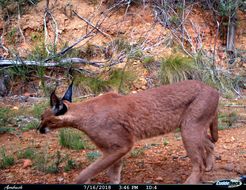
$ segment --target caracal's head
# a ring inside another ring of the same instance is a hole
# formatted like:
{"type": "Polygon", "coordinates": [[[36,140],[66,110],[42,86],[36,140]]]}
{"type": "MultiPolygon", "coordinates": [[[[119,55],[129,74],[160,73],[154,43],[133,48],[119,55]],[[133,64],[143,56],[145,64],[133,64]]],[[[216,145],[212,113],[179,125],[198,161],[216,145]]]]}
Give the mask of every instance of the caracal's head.
{"type": "Polygon", "coordinates": [[[64,98],[58,98],[55,92],[55,90],[51,93],[50,98],[50,108],[49,108],[46,110],[44,112],[41,116],[41,123],[37,129],[39,132],[43,134],[48,132],[50,129],[54,129],[59,127],[57,124],[57,117],[63,115],[67,113],[69,108],[68,109],[68,104],[72,102],[72,87],[73,83],[71,83],[63,97],[64,98]]]}

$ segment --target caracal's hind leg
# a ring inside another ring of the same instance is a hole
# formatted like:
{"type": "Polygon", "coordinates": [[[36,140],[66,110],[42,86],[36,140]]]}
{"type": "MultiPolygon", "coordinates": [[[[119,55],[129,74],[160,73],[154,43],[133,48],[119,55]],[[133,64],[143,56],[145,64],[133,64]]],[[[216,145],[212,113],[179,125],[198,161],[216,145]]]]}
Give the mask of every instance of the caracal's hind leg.
{"type": "MultiPolygon", "coordinates": [[[[214,143],[217,141],[218,137],[218,136],[215,135],[214,139],[212,136],[213,136],[212,133],[210,138],[206,131],[205,136],[206,137],[204,143],[206,151],[207,156],[206,159],[205,164],[206,166],[205,171],[211,171],[214,167],[215,158],[214,157],[214,147],[215,147],[214,143]]],[[[218,126],[218,120],[217,111],[213,120],[210,124],[210,132],[213,133],[213,128],[214,129],[217,130],[218,126]]],[[[216,134],[217,132],[216,130],[214,133],[216,134]]]]}
{"type": "Polygon", "coordinates": [[[119,184],[121,179],[121,172],[123,163],[121,158],[120,160],[115,163],[111,166],[110,167],[108,171],[108,175],[110,179],[110,183],[113,184],[119,184]]]}
{"type": "Polygon", "coordinates": [[[199,126],[195,124],[190,124],[189,127],[185,126],[182,126],[181,129],[182,137],[184,145],[184,146],[191,161],[192,167],[192,171],[190,175],[185,182],[187,184],[196,184],[200,182],[201,178],[204,168],[204,162],[203,160],[205,156],[205,152],[203,146],[201,137],[203,133],[201,135],[201,131],[198,130],[199,126]]]}
{"type": "Polygon", "coordinates": [[[206,151],[205,166],[205,171],[207,172],[212,170],[214,166],[214,143],[210,140],[208,136],[206,135],[204,139],[204,146],[206,151]]]}

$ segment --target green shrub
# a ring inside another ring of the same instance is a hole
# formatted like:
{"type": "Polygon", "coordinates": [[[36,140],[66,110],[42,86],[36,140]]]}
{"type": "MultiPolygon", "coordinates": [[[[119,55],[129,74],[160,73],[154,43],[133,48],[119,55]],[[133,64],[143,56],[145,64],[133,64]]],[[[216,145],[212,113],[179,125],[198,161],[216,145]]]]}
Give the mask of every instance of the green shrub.
{"type": "Polygon", "coordinates": [[[135,74],[132,72],[128,71],[124,71],[121,69],[114,69],[116,70],[112,70],[109,76],[109,80],[107,82],[108,86],[110,86],[110,88],[119,90],[124,92],[128,92],[133,82],[136,78],[135,74]],[[122,89],[119,89],[120,88],[122,89]]]}
{"type": "Polygon", "coordinates": [[[28,75],[29,77],[31,72],[30,68],[32,67],[25,65],[12,65],[14,66],[8,69],[8,74],[10,75],[11,79],[16,80],[22,80],[26,82],[27,82],[28,78],[28,75]]]}
{"type": "Polygon", "coordinates": [[[13,132],[14,130],[15,129],[11,127],[7,127],[8,123],[9,125],[10,119],[13,115],[13,110],[12,112],[10,108],[0,108],[0,134],[3,133],[9,132],[13,132]]]}
{"type": "Polygon", "coordinates": [[[77,75],[74,82],[75,86],[78,86],[82,88],[85,92],[86,93],[93,93],[97,94],[107,89],[107,86],[106,81],[103,80],[98,77],[90,77],[83,75],[79,75],[78,77],[77,75]]]}
{"type": "Polygon", "coordinates": [[[17,158],[20,159],[24,159],[22,158],[27,159],[34,159],[35,157],[35,149],[33,148],[26,148],[26,149],[18,151],[17,154],[17,158]]]}
{"type": "Polygon", "coordinates": [[[45,172],[48,166],[47,167],[48,163],[48,154],[45,150],[45,152],[41,152],[41,151],[37,153],[34,159],[34,169],[36,169],[40,171],[45,172]]]}
{"type": "Polygon", "coordinates": [[[9,133],[14,132],[14,128],[8,127],[0,127],[0,134],[3,133],[9,133]]]}
{"type": "Polygon", "coordinates": [[[152,63],[156,60],[155,59],[153,56],[146,56],[142,59],[142,63],[145,65],[152,63]]]}
{"type": "Polygon", "coordinates": [[[40,171],[47,173],[58,173],[59,171],[59,167],[63,160],[62,156],[61,155],[60,151],[57,151],[55,154],[51,155],[49,155],[46,151],[44,152],[40,152],[37,154],[36,155],[34,159],[34,168],[40,171]]]}
{"type": "Polygon", "coordinates": [[[6,151],[4,147],[2,149],[1,147],[1,152],[0,165],[0,169],[4,169],[9,167],[13,165],[14,163],[14,157],[9,155],[6,155],[6,151]]]}
{"type": "Polygon", "coordinates": [[[125,51],[124,52],[126,53],[130,51],[131,50],[131,46],[129,42],[126,40],[122,38],[118,38],[114,40],[113,43],[112,43],[114,47],[115,47],[117,52],[125,51]]]}
{"type": "Polygon", "coordinates": [[[128,91],[132,83],[135,79],[136,77],[133,72],[128,71],[124,71],[121,69],[113,69],[115,70],[111,70],[108,74],[108,76],[106,79],[101,76],[91,77],[83,75],[79,75],[75,77],[75,82],[74,80],[75,85],[81,88],[86,92],[84,93],[93,93],[97,94],[102,92],[107,91],[110,89],[115,89],[117,90],[120,86],[120,84],[124,91],[128,91]]]}
{"type": "Polygon", "coordinates": [[[130,52],[128,54],[128,59],[137,60],[139,60],[143,57],[143,53],[141,49],[139,48],[132,48],[130,52]]]}
{"type": "Polygon", "coordinates": [[[86,141],[83,140],[80,134],[76,131],[72,129],[61,129],[59,132],[59,142],[61,146],[68,148],[78,150],[87,148],[86,147],[86,141]]]}
{"type": "Polygon", "coordinates": [[[47,173],[58,173],[59,171],[59,167],[63,160],[61,155],[60,151],[57,151],[55,155],[52,157],[54,160],[51,164],[51,165],[48,166],[46,170],[47,173]]]}
{"type": "Polygon", "coordinates": [[[76,169],[77,167],[77,165],[75,161],[71,159],[68,159],[66,164],[64,168],[64,171],[67,172],[73,170],[71,169],[76,169]]]}
{"type": "Polygon", "coordinates": [[[163,145],[166,146],[170,143],[169,142],[166,138],[163,138],[163,145]]]}
{"type": "Polygon", "coordinates": [[[93,152],[88,152],[86,155],[88,159],[88,160],[93,161],[100,157],[101,155],[102,154],[98,151],[91,151],[93,152]]]}
{"type": "Polygon", "coordinates": [[[160,80],[162,84],[169,84],[180,81],[185,80],[192,78],[193,74],[196,70],[196,66],[194,61],[191,59],[187,57],[181,56],[180,54],[170,55],[167,59],[162,59],[161,63],[161,67],[159,73],[160,80]]]}

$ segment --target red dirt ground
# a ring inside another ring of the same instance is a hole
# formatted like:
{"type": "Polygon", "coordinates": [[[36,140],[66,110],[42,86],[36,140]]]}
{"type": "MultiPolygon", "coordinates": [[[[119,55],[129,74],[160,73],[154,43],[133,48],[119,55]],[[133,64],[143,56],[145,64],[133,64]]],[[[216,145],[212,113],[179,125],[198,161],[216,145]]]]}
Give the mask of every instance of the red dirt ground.
{"type": "MultiPolygon", "coordinates": [[[[141,183],[147,183],[170,184],[183,183],[190,173],[191,171],[191,166],[189,158],[185,157],[186,153],[183,147],[180,137],[180,132],[173,132],[160,137],[144,140],[136,144],[135,148],[148,147],[139,155],[135,157],[129,154],[125,159],[122,174],[122,183],[128,183],[132,184],[141,183]]],[[[35,130],[34,130],[23,133],[22,138],[17,137],[9,134],[1,135],[0,142],[1,146],[5,146],[7,150],[10,150],[15,153],[21,148],[27,147],[31,145],[41,150],[48,146],[48,153],[53,153],[60,149],[62,155],[67,154],[77,162],[80,163],[80,167],[67,173],[62,171],[56,174],[46,174],[34,169],[33,167],[23,168],[23,160],[17,160],[13,166],[7,169],[1,170],[0,175],[0,179],[1,183],[39,183],[46,184],[51,183],[55,184],[74,183],[76,177],[80,171],[90,164],[90,162],[86,157],[86,153],[92,150],[83,150],[79,151],[63,148],[59,145],[58,138],[58,131],[54,131],[46,135],[37,134],[35,130]]],[[[246,174],[246,146],[245,142],[246,134],[246,126],[235,128],[219,131],[219,140],[216,144],[216,162],[214,171],[210,172],[204,174],[203,181],[208,182],[215,181],[219,179],[233,179],[246,174]]],[[[94,184],[101,182],[105,183],[109,182],[105,172],[100,174],[93,179],[94,184]]]]}

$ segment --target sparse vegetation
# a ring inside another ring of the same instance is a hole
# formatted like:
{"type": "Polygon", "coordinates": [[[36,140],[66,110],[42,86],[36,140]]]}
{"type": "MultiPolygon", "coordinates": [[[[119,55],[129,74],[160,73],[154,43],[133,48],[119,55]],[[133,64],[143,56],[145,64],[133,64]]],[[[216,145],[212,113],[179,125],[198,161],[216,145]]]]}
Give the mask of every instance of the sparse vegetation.
{"type": "Polygon", "coordinates": [[[33,121],[32,121],[25,126],[26,127],[24,127],[20,129],[24,132],[32,129],[37,129],[37,128],[39,124],[39,122],[35,120],[33,121]]]}
{"type": "Polygon", "coordinates": [[[144,55],[142,50],[141,49],[136,47],[137,48],[131,49],[131,51],[129,53],[127,58],[133,60],[141,60],[141,59],[143,56],[144,55]]]}
{"type": "Polygon", "coordinates": [[[225,70],[220,70],[216,69],[211,60],[207,58],[208,57],[202,55],[198,55],[195,59],[198,70],[198,72],[196,72],[196,78],[213,87],[221,91],[223,96],[230,98],[235,97],[235,94],[240,92],[240,84],[243,83],[244,77],[241,77],[238,75],[230,73],[225,70]]]}
{"type": "Polygon", "coordinates": [[[38,104],[34,104],[32,107],[31,113],[34,117],[39,118],[40,118],[41,114],[43,113],[46,108],[47,110],[48,104],[48,102],[42,102],[38,104]]]}
{"type": "Polygon", "coordinates": [[[237,121],[238,120],[238,116],[236,112],[232,112],[228,113],[219,113],[218,120],[218,127],[221,131],[222,130],[234,127],[234,125],[237,121]]]}
{"type": "Polygon", "coordinates": [[[142,0],[125,0],[127,1],[121,0],[108,0],[107,3],[111,6],[117,6],[115,5],[121,6],[125,6],[136,5],[140,5],[146,1],[142,0]]]}
{"type": "Polygon", "coordinates": [[[37,153],[34,159],[34,169],[36,169],[40,171],[45,172],[47,168],[48,160],[48,156],[47,149],[46,151],[42,151],[41,153],[41,151],[37,153]]]}
{"type": "Polygon", "coordinates": [[[36,4],[41,0],[7,0],[9,1],[4,0],[0,0],[0,6],[3,8],[11,4],[20,3],[21,4],[25,4],[32,5],[36,4]]]}
{"type": "Polygon", "coordinates": [[[163,145],[166,146],[170,143],[169,142],[168,139],[164,138],[163,139],[163,145]]]}
{"type": "Polygon", "coordinates": [[[99,1],[100,0],[87,0],[88,3],[93,5],[97,5],[99,1]]]}
{"type": "Polygon", "coordinates": [[[59,167],[63,160],[61,156],[60,150],[59,152],[58,150],[55,154],[55,155],[52,156],[53,162],[49,165],[48,166],[46,170],[47,173],[58,173],[59,171],[59,167]]]}
{"type": "Polygon", "coordinates": [[[6,125],[10,117],[10,112],[11,112],[10,108],[6,108],[8,107],[4,108],[0,108],[0,128],[6,125]]]}
{"type": "Polygon", "coordinates": [[[82,88],[85,93],[93,93],[97,94],[103,92],[103,91],[107,91],[111,89],[118,89],[120,85],[122,80],[123,80],[123,87],[124,91],[129,91],[130,87],[132,83],[136,77],[135,76],[132,72],[128,71],[125,71],[125,72],[121,69],[116,69],[111,71],[108,77],[106,78],[102,76],[93,77],[89,77],[81,75],[77,76],[75,79],[75,85],[81,88],[82,88]]]}
{"type": "Polygon", "coordinates": [[[131,46],[129,42],[130,41],[125,40],[127,39],[120,38],[118,38],[114,40],[112,44],[113,47],[115,47],[116,51],[119,52],[123,51],[127,53],[128,52],[131,50],[131,46]]]}
{"type": "Polygon", "coordinates": [[[0,169],[4,169],[9,167],[13,165],[14,163],[14,157],[10,155],[7,155],[6,152],[5,148],[3,146],[0,151],[0,156],[1,154],[0,161],[0,169]]]}
{"type": "Polygon", "coordinates": [[[25,82],[28,82],[29,81],[29,77],[30,75],[33,71],[32,67],[27,65],[14,65],[14,66],[8,69],[8,73],[10,76],[12,80],[21,80],[25,82]]]}
{"type": "Polygon", "coordinates": [[[47,173],[58,173],[60,170],[60,164],[63,162],[64,158],[62,158],[60,151],[58,151],[54,154],[50,155],[46,152],[48,151],[43,151],[45,152],[38,152],[34,158],[34,168],[40,171],[47,173]]]}
{"type": "Polygon", "coordinates": [[[77,133],[79,132],[72,129],[66,128],[68,129],[61,129],[59,132],[59,142],[61,146],[68,148],[77,150],[84,149],[85,149],[87,145],[86,146],[86,141],[82,139],[82,137],[81,133],[77,133]]]}
{"type": "Polygon", "coordinates": [[[139,148],[136,148],[132,150],[130,154],[132,158],[133,157],[134,158],[140,156],[140,155],[144,155],[144,151],[147,149],[143,147],[139,148]]]}
{"type": "MultiPolygon", "coordinates": [[[[43,41],[43,39],[41,39],[37,42],[36,43],[36,44],[32,50],[29,54],[28,56],[28,60],[37,61],[41,61],[46,58],[47,58],[48,55],[46,49],[45,50],[45,45],[43,41]]],[[[38,40],[39,36],[35,37],[33,37],[34,39],[32,40],[38,40]]]]}
{"type": "Polygon", "coordinates": [[[33,129],[37,128],[39,124],[39,120],[38,120],[40,116],[47,107],[47,102],[42,102],[38,104],[35,104],[30,108],[19,106],[21,107],[16,107],[16,109],[8,108],[9,107],[1,108],[0,109],[0,133],[4,133],[7,132],[17,134],[15,133],[24,132],[33,129]]]}
{"type": "Polygon", "coordinates": [[[17,37],[17,28],[15,27],[13,28],[12,28],[10,32],[6,35],[6,38],[8,43],[15,46],[17,42],[18,38],[17,37]]]}
{"type": "Polygon", "coordinates": [[[182,137],[181,138],[181,133],[180,132],[176,132],[175,134],[174,132],[174,136],[177,141],[181,141],[182,137]]]}
{"type": "Polygon", "coordinates": [[[145,56],[144,58],[143,56],[142,63],[145,65],[147,65],[154,62],[155,60],[156,59],[152,56],[145,56]]]}

